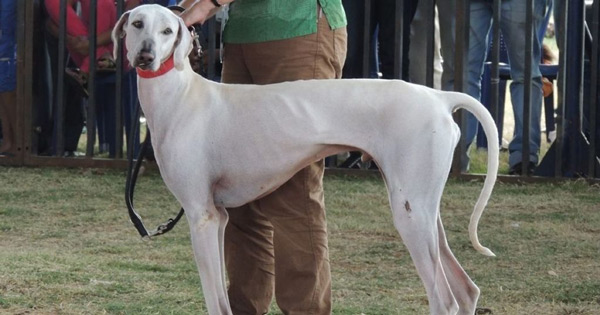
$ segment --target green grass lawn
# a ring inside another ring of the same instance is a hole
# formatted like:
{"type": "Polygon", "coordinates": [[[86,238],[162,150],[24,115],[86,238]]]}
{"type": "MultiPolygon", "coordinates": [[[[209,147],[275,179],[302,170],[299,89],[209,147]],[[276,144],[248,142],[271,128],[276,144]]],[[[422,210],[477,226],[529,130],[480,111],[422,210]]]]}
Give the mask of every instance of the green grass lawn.
{"type": "MultiPolygon", "coordinates": [[[[129,221],[123,199],[124,174],[120,171],[0,167],[0,314],[205,314],[198,274],[193,260],[187,225],[185,219],[171,232],[150,242],[142,241],[129,221]]],[[[498,184],[489,205],[480,222],[479,235],[482,244],[491,248],[499,257],[491,258],[475,253],[468,240],[467,227],[473,205],[482,185],[479,181],[468,182],[451,180],[447,185],[442,202],[442,216],[452,249],[465,269],[481,289],[480,306],[491,309],[494,314],[600,314],[600,187],[578,182],[559,184],[498,184]]],[[[428,314],[425,292],[406,250],[392,224],[385,189],[381,179],[326,176],[325,183],[333,283],[334,314],[428,314]]],[[[149,172],[139,180],[135,205],[152,228],[176,213],[179,208],[155,172],[149,172]]],[[[272,314],[280,314],[274,305],[272,314]]]]}

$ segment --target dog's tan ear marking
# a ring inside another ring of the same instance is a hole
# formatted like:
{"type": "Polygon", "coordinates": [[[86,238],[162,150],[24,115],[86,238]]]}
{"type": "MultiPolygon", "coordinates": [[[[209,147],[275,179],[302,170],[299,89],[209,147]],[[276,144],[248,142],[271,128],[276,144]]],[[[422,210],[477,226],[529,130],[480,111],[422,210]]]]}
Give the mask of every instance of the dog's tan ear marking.
{"type": "Polygon", "coordinates": [[[174,50],[173,54],[174,60],[174,65],[177,70],[182,70],[190,52],[192,48],[192,37],[183,20],[178,16],[179,27],[176,40],[174,46],[174,50]]]}
{"type": "Polygon", "coordinates": [[[117,57],[117,51],[118,53],[120,39],[124,38],[126,34],[124,29],[123,28],[126,24],[128,20],[130,12],[131,11],[128,11],[123,14],[122,15],[117,23],[113,29],[111,36],[113,43],[113,57],[116,61],[117,57]]]}

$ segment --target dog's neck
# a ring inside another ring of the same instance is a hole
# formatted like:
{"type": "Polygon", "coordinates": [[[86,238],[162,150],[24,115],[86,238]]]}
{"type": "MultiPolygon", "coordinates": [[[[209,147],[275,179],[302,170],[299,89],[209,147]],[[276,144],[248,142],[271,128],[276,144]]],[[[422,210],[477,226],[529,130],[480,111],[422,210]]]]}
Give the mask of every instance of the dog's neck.
{"type": "MultiPolygon", "coordinates": [[[[181,98],[195,81],[204,82],[199,75],[194,73],[189,63],[185,62],[183,70],[175,69],[166,70],[163,74],[157,75],[163,67],[163,64],[156,72],[152,72],[151,77],[140,75],[140,69],[137,69],[138,77],[138,94],[141,106],[143,110],[154,137],[162,137],[165,133],[165,128],[171,128],[172,126],[158,124],[159,117],[179,115],[181,108],[181,98]]],[[[196,88],[201,89],[203,88],[196,82],[196,88]]]]}
{"type": "Polygon", "coordinates": [[[140,77],[148,79],[158,77],[168,72],[174,68],[174,58],[172,54],[166,61],[164,61],[156,71],[149,70],[145,70],[138,68],[136,68],[137,73],[140,77]]]}

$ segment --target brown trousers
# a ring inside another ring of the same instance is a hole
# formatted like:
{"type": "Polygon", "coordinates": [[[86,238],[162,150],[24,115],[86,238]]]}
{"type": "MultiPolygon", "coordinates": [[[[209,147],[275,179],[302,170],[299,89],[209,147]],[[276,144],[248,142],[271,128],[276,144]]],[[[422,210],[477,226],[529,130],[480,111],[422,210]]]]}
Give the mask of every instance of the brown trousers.
{"type": "MultiPolygon", "coordinates": [[[[323,177],[323,160],[303,169],[282,186],[269,195],[241,207],[228,210],[229,220],[225,235],[225,257],[229,280],[228,294],[234,314],[267,314],[274,293],[279,307],[286,314],[331,314],[331,280],[328,253],[327,234],[322,181],[323,177]]],[[[224,50],[223,83],[267,84],[304,79],[323,79],[340,78],[346,54],[346,28],[331,30],[324,16],[320,15],[317,32],[309,35],[282,40],[248,44],[226,44],[224,50]]]]}

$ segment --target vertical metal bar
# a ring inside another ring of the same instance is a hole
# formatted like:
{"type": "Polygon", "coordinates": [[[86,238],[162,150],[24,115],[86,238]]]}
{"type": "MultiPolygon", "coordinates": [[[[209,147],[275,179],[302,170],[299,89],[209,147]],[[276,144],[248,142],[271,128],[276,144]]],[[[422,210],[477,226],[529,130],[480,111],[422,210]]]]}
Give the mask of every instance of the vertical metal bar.
{"type": "Polygon", "coordinates": [[[583,1],[577,0],[568,0],[569,6],[567,13],[568,24],[565,23],[566,42],[567,62],[565,81],[565,96],[564,118],[567,123],[565,126],[565,144],[564,153],[567,154],[563,167],[565,176],[574,176],[579,174],[583,170],[581,163],[583,160],[581,154],[582,146],[586,146],[583,142],[582,133],[583,82],[584,55],[583,55],[585,40],[584,36],[585,32],[585,6],[583,1]]]}
{"type": "Polygon", "coordinates": [[[595,178],[595,169],[597,161],[596,152],[597,115],[598,97],[599,97],[598,90],[598,59],[599,49],[598,47],[599,35],[600,4],[600,0],[596,0],[593,4],[592,9],[592,20],[590,24],[593,42],[592,43],[591,70],[591,78],[589,104],[589,145],[590,143],[587,163],[588,167],[587,172],[589,178],[595,178]]]}
{"type": "Polygon", "coordinates": [[[467,73],[469,38],[470,34],[469,30],[470,24],[470,0],[456,0],[456,28],[455,71],[455,91],[466,92],[468,79],[467,77],[467,73]]]}
{"type": "MultiPolygon", "coordinates": [[[[123,92],[122,94],[123,86],[122,82],[123,80],[123,70],[122,53],[122,49],[117,49],[116,64],[115,93],[115,148],[116,146],[115,154],[115,158],[119,159],[123,157],[123,92]]],[[[123,0],[116,0],[117,13],[117,17],[121,16],[123,12],[124,6],[123,0]]],[[[118,48],[122,47],[119,43],[118,48]]]]}
{"type": "MultiPolygon", "coordinates": [[[[362,40],[363,44],[362,59],[362,78],[371,78],[371,51],[374,40],[372,41],[371,16],[372,17],[372,0],[364,0],[364,10],[363,29],[362,40]]],[[[370,163],[361,163],[361,169],[367,169],[370,163]]],[[[347,162],[352,160],[352,154],[347,160],[347,162]]],[[[346,166],[351,168],[351,165],[346,166]]],[[[356,161],[351,164],[357,163],[356,161]]]]}
{"type": "Polygon", "coordinates": [[[563,173],[563,154],[565,139],[565,129],[567,126],[565,123],[565,112],[567,89],[567,82],[566,78],[567,74],[567,62],[568,58],[567,47],[567,42],[568,34],[566,30],[569,21],[568,17],[569,5],[569,1],[566,0],[562,11],[561,26],[558,30],[558,34],[562,35],[557,37],[559,41],[558,45],[560,49],[559,59],[558,90],[559,94],[556,113],[557,135],[555,142],[555,156],[556,154],[554,169],[554,173],[555,177],[562,177],[563,173]]]}
{"type": "MultiPolygon", "coordinates": [[[[498,126],[504,122],[499,121],[499,107],[505,104],[499,105],[499,87],[500,83],[499,74],[499,66],[500,38],[501,0],[494,0],[493,5],[493,20],[492,33],[493,37],[492,50],[491,52],[492,56],[491,79],[491,106],[490,110],[498,126]]],[[[499,135],[500,139],[488,139],[488,142],[493,141],[500,141],[503,135],[499,135]]]]}
{"type": "Polygon", "coordinates": [[[434,69],[435,29],[435,8],[436,0],[420,0],[425,1],[426,5],[425,6],[426,26],[427,31],[426,32],[427,36],[426,43],[426,75],[425,80],[426,86],[430,87],[434,87],[434,69]]]}
{"type": "Polygon", "coordinates": [[[17,46],[17,73],[16,100],[16,112],[14,129],[15,143],[17,150],[18,165],[23,165],[24,158],[30,155],[30,149],[32,130],[31,126],[32,108],[32,64],[33,56],[32,52],[33,40],[33,23],[25,23],[32,20],[33,11],[31,2],[27,1],[17,1],[17,26],[16,30],[17,46]]]}
{"type": "Polygon", "coordinates": [[[215,73],[216,51],[216,20],[213,16],[208,22],[208,65],[207,74],[208,78],[212,80],[215,79],[215,73]]]}
{"type": "MultiPolygon", "coordinates": [[[[525,37],[525,59],[524,88],[523,113],[522,156],[522,175],[525,176],[528,172],[528,166],[530,159],[530,135],[532,99],[531,97],[532,91],[532,72],[533,66],[532,62],[534,34],[533,25],[533,0],[526,0],[527,2],[526,10],[525,37]]],[[[542,106],[539,104],[535,104],[535,106],[542,106]]]]}
{"type": "Polygon", "coordinates": [[[371,36],[372,36],[370,27],[371,23],[371,18],[372,4],[371,0],[364,0],[364,10],[363,33],[363,44],[362,67],[362,74],[364,78],[370,77],[370,62],[371,36]]]}
{"type": "Polygon", "coordinates": [[[89,96],[87,110],[86,128],[87,130],[87,138],[86,157],[90,158],[93,157],[96,137],[96,88],[95,84],[96,78],[96,60],[97,16],[97,0],[90,0],[90,10],[89,14],[90,18],[90,24],[88,29],[89,49],[89,65],[88,88],[89,96]]]}
{"type": "Polygon", "coordinates": [[[579,22],[579,35],[580,37],[575,48],[578,49],[579,55],[577,66],[573,69],[579,72],[577,72],[579,82],[577,96],[577,102],[578,106],[575,112],[578,120],[578,131],[583,135],[584,117],[584,112],[583,108],[584,98],[584,83],[585,81],[584,76],[585,56],[586,48],[585,44],[586,28],[585,22],[586,10],[586,5],[583,0],[576,4],[578,5],[572,5],[573,13],[576,14],[579,22]]]}
{"type": "Polygon", "coordinates": [[[65,138],[64,135],[65,95],[65,69],[66,63],[65,59],[66,43],[66,20],[67,0],[60,0],[59,23],[58,45],[57,80],[56,110],[54,114],[55,120],[55,154],[61,157],[64,153],[64,142],[65,138]]]}
{"type": "MultiPolygon", "coordinates": [[[[456,29],[455,58],[454,62],[455,66],[455,80],[454,87],[455,91],[466,92],[467,88],[467,73],[469,38],[470,14],[470,0],[456,0],[456,29]]],[[[461,137],[454,155],[452,170],[452,174],[457,176],[461,174],[461,170],[462,160],[466,149],[465,145],[466,115],[463,114],[463,111],[458,111],[454,116],[460,127],[463,132],[461,132],[461,137]]]]}
{"type": "Polygon", "coordinates": [[[395,79],[402,79],[403,67],[402,63],[403,59],[403,48],[404,16],[404,0],[396,0],[395,7],[395,17],[394,40],[394,70],[393,74],[395,79]]]}

